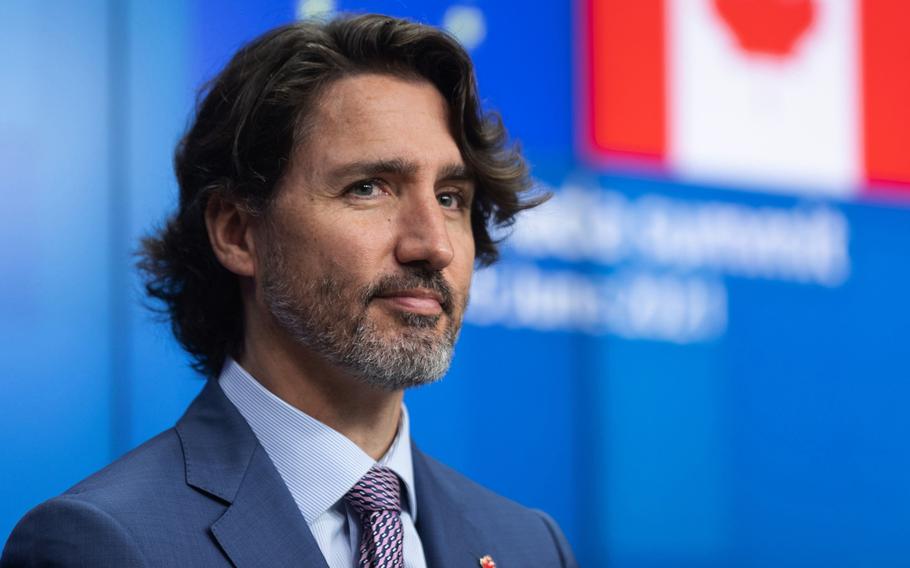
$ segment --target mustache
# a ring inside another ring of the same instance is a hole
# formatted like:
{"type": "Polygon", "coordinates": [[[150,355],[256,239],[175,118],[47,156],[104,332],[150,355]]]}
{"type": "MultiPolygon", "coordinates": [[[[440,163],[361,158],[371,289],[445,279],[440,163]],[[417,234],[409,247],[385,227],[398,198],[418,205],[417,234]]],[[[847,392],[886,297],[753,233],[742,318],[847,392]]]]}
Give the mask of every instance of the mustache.
{"type": "Polygon", "coordinates": [[[403,274],[388,275],[381,277],[365,290],[362,298],[365,306],[376,297],[388,294],[396,291],[417,288],[422,288],[434,291],[441,297],[441,307],[444,313],[451,316],[454,308],[454,292],[440,271],[436,271],[409,267],[403,274]]]}

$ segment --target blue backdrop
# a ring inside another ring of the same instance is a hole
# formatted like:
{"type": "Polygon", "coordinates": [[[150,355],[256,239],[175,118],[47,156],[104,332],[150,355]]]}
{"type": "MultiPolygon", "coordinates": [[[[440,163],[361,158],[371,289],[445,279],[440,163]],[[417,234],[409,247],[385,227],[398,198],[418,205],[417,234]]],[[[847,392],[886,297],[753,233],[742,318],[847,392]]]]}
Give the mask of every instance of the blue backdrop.
{"type": "Polygon", "coordinates": [[[910,199],[881,204],[783,195],[759,181],[739,190],[676,179],[672,174],[592,165],[579,157],[579,20],[584,14],[571,2],[417,1],[84,1],[60,1],[0,4],[0,167],[1,207],[0,356],[0,541],[28,508],[54,495],[174,422],[202,384],[192,373],[166,326],[141,306],[142,292],[132,267],[136,243],[177,204],[170,155],[190,117],[196,88],[219,69],[239,45],[270,27],[322,8],[385,12],[451,28],[472,52],[485,105],[498,111],[529,157],[536,180],[557,197],[516,225],[502,263],[477,273],[468,319],[450,375],[440,383],[407,394],[416,440],[426,451],[509,497],[548,511],[560,522],[585,566],[907,566],[910,552],[909,356],[906,337],[910,337],[910,199]]]}

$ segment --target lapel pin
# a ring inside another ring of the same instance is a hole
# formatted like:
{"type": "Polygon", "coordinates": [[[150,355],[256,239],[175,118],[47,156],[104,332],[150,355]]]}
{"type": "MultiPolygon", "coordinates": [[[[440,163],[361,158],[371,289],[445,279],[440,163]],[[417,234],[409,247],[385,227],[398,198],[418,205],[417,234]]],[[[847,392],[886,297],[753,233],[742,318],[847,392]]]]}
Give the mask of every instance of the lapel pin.
{"type": "Polygon", "coordinates": [[[497,568],[495,563],[490,555],[486,555],[479,559],[479,563],[482,568],[497,568]]]}

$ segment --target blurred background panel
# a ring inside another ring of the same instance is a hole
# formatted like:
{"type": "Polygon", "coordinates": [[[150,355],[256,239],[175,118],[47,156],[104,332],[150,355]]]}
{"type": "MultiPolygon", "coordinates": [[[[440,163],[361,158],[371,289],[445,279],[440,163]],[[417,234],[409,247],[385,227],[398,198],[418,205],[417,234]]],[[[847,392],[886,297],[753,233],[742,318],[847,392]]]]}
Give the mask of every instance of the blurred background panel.
{"type": "Polygon", "coordinates": [[[39,501],[62,490],[81,477],[104,465],[111,458],[112,399],[112,280],[111,233],[114,224],[111,149],[114,127],[111,121],[111,86],[109,15],[105,1],[60,4],[51,9],[46,3],[2,3],[0,10],[2,88],[0,92],[0,168],[3,206],[0,210],[0,266],[0,344],[2,351],[2,393],[0,397],[0,460],[0,533],[5,539],[16,518],[39,501]]]}
{"type": "Polygon", "coordinates": [[[476,273],[468,319],[448,379],[407,394],[417,441],[425,450],[503,494],[553,514],[587,567],[905,566],[910,555],[910,412],[910,298],[910,76],[904,71],[910,58],[910,4],[893,0],[583,0],[568,2],[273,0],[269,1],[96,2],[7,2],[1,6],[0,158],[3,193],[0,299],[3,390],[0,399],[0,538],[4,539],[22,513],[174,422],[201,386],[162,320],[142,307],[142,287],[131,267],[139,238],[161,224],[177,203],[171,152],[191,117],[195,90],[218,71],[238,46],[270,27],[302,17],[344,11],[380,11],[445,27],[471,52],[486,108],[499,112],[529,158],[537,184],[555,197],[514,226],[501,263],[476,273]]]}

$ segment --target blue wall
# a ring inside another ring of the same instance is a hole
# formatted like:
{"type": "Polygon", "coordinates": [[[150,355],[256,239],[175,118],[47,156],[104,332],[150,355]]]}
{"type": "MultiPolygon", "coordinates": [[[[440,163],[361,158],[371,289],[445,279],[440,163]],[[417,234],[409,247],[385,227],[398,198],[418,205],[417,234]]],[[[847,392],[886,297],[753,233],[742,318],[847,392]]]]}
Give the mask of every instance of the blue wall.
{"type": "MultiPolygon", "coordinates": [[[[576,7],[571,2],[507,3],[479,0],[460,4],[486,31],[472,51],[485,104],[500,111],[513,136],[521,141],[540,184],[556,192],[555,200],[517,226],[500,265],[477,274],[472,307],[448,379],[407,394],[417,441],[425,450],[501,493],[549,512],[560,522],[586,566],[903,566],[910,555],[910,454],[905,443],[910,430],[910,364],[906,338],[910,336],[910,199],[888,205],[786,196],[758,181],[746,191],[682,181],[668,174],[596,167],[578,157],[579,78],[576,7]],[[713,259],[690,255],[724,245],[725,218],[743,222],[734,253],[713,259]],[[768,242],[791,239],[776,249],[768,242]]],[[[54,495],[174,422],[201,386],[164,324],[143,308],[141,288],[132,267],[136,243],[177,204],[170,155],[191,116],[195,88],[216,72],[241,42],[293,17],[306,1],[87,1],[0,4],[0,185],[5,206],[1,209],[0,356],[0,541],[28,508],[54,495]]],[[[453,1],[340,1],[341,9],[387,12],[443,25],[453,1]]]]}

